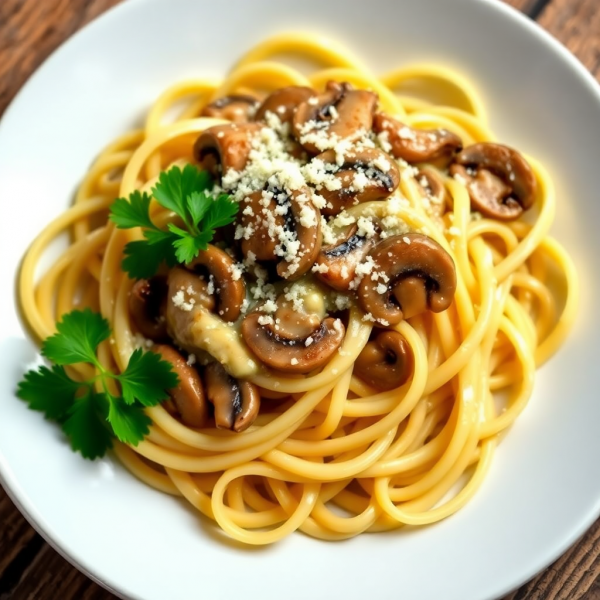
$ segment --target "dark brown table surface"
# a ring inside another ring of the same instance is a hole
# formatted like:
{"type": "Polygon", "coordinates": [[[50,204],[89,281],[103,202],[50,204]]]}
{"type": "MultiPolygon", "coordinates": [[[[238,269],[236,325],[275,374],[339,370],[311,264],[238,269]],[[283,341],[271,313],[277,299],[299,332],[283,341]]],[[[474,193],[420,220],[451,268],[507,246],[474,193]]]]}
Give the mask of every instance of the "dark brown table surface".
{"type": "MultiPolygon", "coordinates": [[[[0,0],[0,116],[15,94],[40,63],[63,41],[88,22],[122,0],[0,0]]],[[[80,573],[58,554],[33,530],[0,487],[0,600],[109,600],[115,597],[80,573]]],[[[502,600],[600,600],[600,519],[580,540],[557,561],[529,582],[502,600]]],[[[505,0],[535,20],[572,51],[596,77],[600,79],[600,0],[505,0]]]]}

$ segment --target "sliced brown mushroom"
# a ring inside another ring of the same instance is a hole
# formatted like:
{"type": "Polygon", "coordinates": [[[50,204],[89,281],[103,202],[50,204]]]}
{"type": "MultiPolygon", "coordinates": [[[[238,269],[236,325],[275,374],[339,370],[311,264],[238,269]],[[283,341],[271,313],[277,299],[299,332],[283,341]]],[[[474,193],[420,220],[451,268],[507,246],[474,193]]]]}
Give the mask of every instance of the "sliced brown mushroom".
{"type": "Polygon", "coordinates": [[[357,358],[354,365],[354,373],[365,382],[379,390],[390,390],[398,387],[407,381],[414,371],[414,356],[412,350],[403,335],[395,331],[381,331],[370,341],[366,345],[357,358]]]}
{"type": "Polygon", "coordinates": [[[167,283],[165,277],[156,276],[150,279],[141,279],[135,282],[131,290],[128,302],[130,315],[136,327],[143,336],[155,342],[163,342],[168,340],[168,336],[165,318],[167,294],[167,283]]]}
{"type": "Polygon", "coordinates": [[[440,312],[448,308],[452,302],[456,287],[456,275],[454,263],[451,257],[437,242],[425,235],[415,233],[390,237],[380,242],[369,254],[374,263],[372,273],[379,278],[364,277],[357,290],[358,300],[363,310],[381,323],[396,324],[405,318],[409,318],[428,310],[440,312]]]}
{"type": "Polygon", "coordinates": [[[207,407],[201,379],[196,369],[187,363],[183,356],[170,345],[153,345],[152,350],[160,355],[162,359],[170,363],[179,380],[178,386],[167,391],[171,398],[183,423],[189,426],[198,428],[204,426],[207,418],[207,407]]]}
{"type": "Polygon", "coordinates": [[[328,185],[334,190],[324,186],[319,192],[327,202],[327,206],[322,209],[324,214],[329,215],[337,214],[347,207],[361,203],[383,199],[390,195],[399,185],[400,175],[397,165],[389,156],[380,150],[373,148],[353,149],[344,154],[344,162],[340,165],[337,161],[337,153],[332,150],[328,150],[316,156],[313,161],[321,160],[326,171],[332,173],[334,179],[340,183],[336,185],[328,185]]]}
{"type": "Polygon", "coordinates": [[[371,130],[374,114],[378,99],[377,94],[366,90],[356,90],[349,84],[329,81],[323,93],[300,104],[296,110],[292,123],[294,135],[307,151],[315,154],[332,146],[331,141],[352,140],[371,130]]]}
{"type": "Polygon", "coordinates": [[[455,163],[450,168],[451,175],[460,177],[466,184],[471,200],[472,208],[480,212],[485,216],[500,220],[512,220],[517,218],[534,204],[537,192],[537,183],[534,172],[521,154],[507,146],[490,142],[474,144],[466,148],[455,157],[455,163]]]}
{"type": "Polygon", "coordinates": [[[248,195],[241,204],[238,219],[242,229],[241,248],[243,254],[246,258],[252,253],[257,260],[262,261],[275,260],[277,257],[276,250],[280,242],[276,232],[284,230],[286,222],[284,216],[276,213],[277,202],[274,195],[259,190],[248,195]]]}
{"type": "MultiPolygon", "coordinates": [[[[295,330],[275,330],[275,319],[265,319],[265,315],[254,311],[245,317],[241,328],[243,339],[257,358],[270,368],[287,373],[307,373],[326,364],[343,341],[345,330],[342,322],[338,319],[328,317],[318,324],[314,330],[307,333],[307,328],[297,325],[302,334],[297,337],[291,337],[295,330]]],[[[306,315],[307,322],[314,323],[313,315],[306,315]]]]}
{"type": "Polygon", "coordinates": [[[451,200],[448,192],[444,184],[441,174],[435,169],[431,167],[420,167],[416,175],[416,181],[429,201],[430,212],[437,216],[442,216],[450,205],[451,200]]]}
{"type": "Polygon", "coordinates": [[[257,110],[254,119],[256,121],[264,121],[267,112],[270,112],[277,116],[281,123],[291,123],[292,120],[298,106],[303,103],[316,96],[316,92],[312,88],[303,86],[291,86],[278,89],[272,93],[265,99],[257,110]]]}
{"type": "Polygon", "coordinates": [[[320,210],[315,206],[312,200],[312,192],[308,187],[300,190],[294,190],[289,196],[289,208],[285,216],[286,223],[284,239],[280,239],[280,245],[283,251],[283,257],[277,265],[277,272],[280,277],[292,281],[301,277],[312,267],[320,249],[322,241],[321,222],[320,210]],[[290,232],[295,232],[290,237],[290,232]],[[297,245],[297,250],[292,249],[297,245]]]}
{"type": "Polygon", "coordinates": [[[353,225],[348,228],[343,236],[333,245],[322,247],[316,260],[317,269],[315,269],[318,278],[332,288],[339,291],[347,291],[355,277],[356,268],[373,248],[377,242],[377,237],[368,238],[357,235],[357,226],[353,225]]]}
{"type": "Polygon", "coordinates": [[[245,297],[245,286],[243,278],[235,276],[235,262],[226,252],[209,243],[207,249],[199,252],[198,256],[193,261],[187,265],[187,269],[198,271],[205,268],[214,279],[214,292],[217,299],[217,313],[226,321],[231,322],[237,320],[241,312],[241,308],[245,297]]]}
{"type": "Polygon", "coordinates": [[[223,119],[236,123],[246,123],[251,121],[259,104],[259,100],[255,96],[240,94],[232,94],[217,99],[204,107],[201,113],[201,116],[223,119]]]}
{"type": "Polygon", "coordinates": [[[231,169],[239,172],[246,166],[251,149],[252,137],[259,132],[263,125],[258,123],[247,123],[212,126],[201,133],[194,145],[194,156],[201,168],[207,170],[217,179],[231,169]]]}
{"type": "Polygon", "coordinates": [[[379,135],[384,134],[385,140],[390,146],[390,152],[395,158],[402,159],[410,163],[416,163],[428,161],[442,161],[449,162],[454,154],[462,149],[462,141],[460,137],[445,129],[422,130],[410,127],[397,120],[382,113],[374,115],[373,124],[373,131],[379,135]]]}
{"type": "Polygon", "coordinates": [[[254,421],[259,413],[260,405],[260,395],[256,386],[246,381],[239,381],[229,375],[220,363],[215,362],[208,364],[204,371],[204,380],[208,399],[214,406],[215,423],[218,429],[231,429],[237,432],[241,432],[247,429],[254,421]]]}

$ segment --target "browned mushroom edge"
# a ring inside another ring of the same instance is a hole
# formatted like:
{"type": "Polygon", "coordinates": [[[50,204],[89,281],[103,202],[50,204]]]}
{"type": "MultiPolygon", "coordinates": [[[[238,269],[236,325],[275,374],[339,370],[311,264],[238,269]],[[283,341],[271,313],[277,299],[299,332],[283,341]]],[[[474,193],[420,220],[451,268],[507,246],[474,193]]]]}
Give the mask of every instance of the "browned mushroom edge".
{"type": "Polygon", "coordinates": [[[183,423],[191,427],[199,428],[205,425],[207,417],[207,406],[201,379],[196,369],[187,363],[186,359],[176,350],[169,345],[155,344],[151,350],[160,355],[162,359],[170,363],[179,380],[178,386],[167,391],[174,403],[183,423]]]}
{"type": "Polygon", "coordinates": [[[380,136],[380,140],[389,146],[389,151],[394,157],[404,160],[409,163],[416,163],[444,159],[449,162],[455,153],[462,149],[462,141],[460,137],[445,129],[424,130],[410,127],[397,120],[382,113],[374,115],[373,124],[373,131],[380,136]]]}
{"type": "Polygon", "coordinates": [[[353,372],[364,381],[379,390],[390,390],[398,387],[407,381],[414,371],[414,356],[412,350],[403,335],[395,331],[376,330],[376,335],[365,346],[355,361],[353,372]]]}
{"type": "Polygon", "coordinates": [[[535,201],[537,192],[537,182],[532,168],[518,151],[504,145],[486,142],[474,144],[466,148],[455,157],[455,162],[450,168],[450,174],[466,185],[471,201],[472,208],[487,217],[505,221],[516,219],[525,211],[532,207],[535,201]]]}
{"type": "Polygon", "coordinates": [[[265,99],[256,111],[254,118],[255,121],[264,121],[268,112],[277,116],[281,123],[291,123],[298,106],[312,98],[316,97],[316,93],[312,88],[303,86],[289,86],[274,91],[265,99]]]}
{"type": "Polygon", "coordinates": [[[208,399],[214,406],[214,415],[217,428],[224,429],[231,429],[237,432],[241,432],[247,429],[254,421],[259,413],[260,405],[260,395],[256,386],[250,382],[237,380],[229,375],[225,369],[218,362],[212,362],[204,368],[204,380],[208,399]]]}
{"type": "Polygon", "coordinates": [[[223,320],[231,322],[237,320],[240,315],[243,302],[246,296],[245,283],[241,277],[236,279],[233,274],[235,261],[225,252],[210,243],[205,251],[200,251],[198,255],[186,268],[197,272],[206,269],[210,277],[214,278],[214,294],[217,304],[216,310],[223,320]]]}
{"type": "Polygon", "coordinates": [[[268,320],[258,312],[253,312],[246,316],[242,323],[242,335],[244,340],[256,357],[270,368],[286,373],[308,373],[326,364],[342,343],[345,333],[345,329],[341,320],[329,317],[324,319],[309,335],[297,337],[290,337],[284,336],[282,331],[276,331],[272,319],[268,320]]]}
{"type": "Polygon", "coordinates": [[[358,289],[358,301],[364,311],[383,324],[397,324],[404,318],[409,318],[427,310],[439,312],[449,307],[453,299],[456,287],[456,275],[454,263],[450,255],[434,240],[424,235],[412,233],[388,238],[380,242],[369,254],[375,265],[373,271],[379,275],[379,280],[375,281],[370,277],[363,278],[358,289]]]}
{"type": "Polygon", "coordinates": [[[263,125],[256,123],[247,123],[237,124],[233,123],[210,127],[201,133],[194,145],[194,157],[198,161],[200,168],[209,171],[213,177],[218,179],[229,170],[240,171],[246,166],[251,149],[252,137],[260,131],[263,125]]]}
{"type": "Polygon", "coordinates": [[[377,236],[367,238],[357,234],[357,226],[353,225],[347,229],[345,235],[338,239],[335,245],[326,246],[322,247],[316,260],[316,276],[322,281],[332,288],[339,291],[348,291],[355,276],[357,266],[361,263],[377,242],[377,236]]]}
{"type": "Polygon", "coordinates": [[[429,201],[427,207],[430,213],[440,217],[445,213],[446,209],[450,207],[451,203],[451,198],[445,186],[441,174],[434,168],[425,166],[418,169],[416,176],[416,180],[422,191],[429,201]]]}
{"type": "Polygon", "coordinates": [[[362,148],[345,153],[345,161],[340,165],[337,161],[337,154],[332,150],[328,150],[316,156],[313,161],[320,160],[333,175],[334,179],[340,182],[338,186],[329,186],[333,189],[323,188],[319,189],[319,193],[325,198],[327,204],[321,211],[326,215],[334,215],[349,207],[360,203],[378,200],[388,197],[398,187],[400,180],[400,174],[397,164],[383,151],[373,148],[362,148]]]}
{"type": "Polygon", "coordinates": [[[162,342],[169,341],[165,318],[167,295],[167,282],[165,277],[156,276],[150,279],[141,279],[135,282],[131,290],[128,301],[129,313],[136,327],[143,336],[155,342],[162,342]]]}
{"type": "Polygon", "coordinates": [[[300,104],[297,108],[292,121],[292,126],[295,137],[306,150],[315,154],[325,149],[328,144],[327,138],[336,140],[353,139],[371,130],[378,98],[375,93],[365,90],[357,90],[347,83],[342,84],[330,81],[323,93],[300,104]]]}
{"type": "Polygon", "coordinates": [[[254,96],[242,94],[231,94],[217,99],[204,107],[201,113],[202,116],[227,120],[233,123],[246,123],[252,120],[260,101],[254,96]]]}

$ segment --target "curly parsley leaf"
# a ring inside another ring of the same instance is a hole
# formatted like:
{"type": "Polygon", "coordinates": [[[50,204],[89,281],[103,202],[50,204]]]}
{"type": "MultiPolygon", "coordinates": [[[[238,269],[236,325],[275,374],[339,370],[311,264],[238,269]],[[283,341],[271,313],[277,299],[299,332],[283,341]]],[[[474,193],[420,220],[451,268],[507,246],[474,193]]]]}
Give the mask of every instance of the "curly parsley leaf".
{"type": "Polygon", "coordinates": [[[146,193],[136,190],[130,194],[129,199],[121,198],[116,199],[111,207],[111,211],[109,216],[110,220],[114,222],[118,228],[126,229],[137,227],[142,227],[154,229],[155,227],[150,218],[149,211],[151,196],[146,193]]]}
{"type": "Polygon", "coordinates": [[[138,191],[131,193],[128,200],[121,198],[117,199],[111,208],[110,219],[120,228],[142,227],[145,240],[130,241],[125,247],[122,268],[130,277],[136,279],[152,277],[164,262],[171,267],[178,262],[189,264],[202,250],[206,250],[214,235],[216,229],[233,222],[239,206],[226,194],[221,194],[215,199],[209,192],[214,183],[208,172],[198,170],[194,165],[186,165],[183,170],[176,166],[160,174],[152,193],[160,205],[178,215],[184,227],[169,223],[167,231],[158,228],[152,221],[149,214],[151,198],[147,193],[138,191]]]}
{"type": "Polygon", "coordinates": [[[110,337],[110,324],[100,314],[92,312],[89,308],[82,311],[73,311],[63,316],[62,322],[57,323],[57,333],[46,339],[42,345],[42,354],[51,361],[59,365],[67,365],[82,362],[97,363],[96,354],[96,349],[99,344],[110,337]]]}
{"type": "Polygon", "coordinates": [[[144,352],[140,349],[136,349],[131,356],[126,370],[117,378],[121,385],[123,398],[127,404],[133,404],[136,400],[145,406],[154,406],[169,396],[166,390],[176,387],[178,383],[178,377],[171,369],[170,364],[161,359],[159,355],[153,352],[144,352]]]}
{"type": "Polygon", "coordinates": [[[70,442],[72,449],[81,453],[83,457],[92,460],[103,456],[112,446],[112,437],[110,428],[99,416],[101,401],[98,394],[88,391],[86,395],[73,402],[68,412],[68,416],[63,425],[63,430],[70,442]]]}
{"type": "Polygon", "coordinates": [[[29,370],[18,385],[17,396],[26,401],[31,409],[42,412],[47,418],[60,424],[73,449],[86,458],[93,459],[103,455],[111,447],[113,435],[123,442],[138,444],[148,432],[151,421],[143,410],[144,406],[153,406],[169,396],[167,390],[177,386],[178,379],[169,362],[163,360],[158,354],[135,350],[126,369],[121,375],[112,373],[101,364],[96,355],[97,346],[111,335],[110,328],[107,321],[89,309],[67,313],[57,325],[58,333],[46,340],[43,345],[44,356],[58,363],[51,367],[41,366],[36,370],[29,370]],[[70,377],[62,365],[78,362],[92,363],[97,374],[91,379],[79,382],[70,377]],[[107,383],[110,379],[116,380],[121,386],[123,397],[109,394],[107,383]]]}
{"type": "Polygon", "coordinates": [[[28,403],[30,409],[42,412],[50,420],[61,421],[68,412],[76,394],[81,389],[82,384],[73,380],[67,375],[63,366],[55,365],[51,368],[41,365],[37,371],[31,370],[26,373],[23,379],[18,385],[17,396],[28,403]]]}

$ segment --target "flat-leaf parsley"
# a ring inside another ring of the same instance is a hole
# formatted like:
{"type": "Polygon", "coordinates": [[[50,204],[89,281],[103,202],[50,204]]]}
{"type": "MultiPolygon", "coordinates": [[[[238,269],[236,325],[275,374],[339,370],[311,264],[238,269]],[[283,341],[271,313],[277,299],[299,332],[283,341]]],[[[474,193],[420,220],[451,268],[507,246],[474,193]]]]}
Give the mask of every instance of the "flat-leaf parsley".
{"type": "Polygon", "coordinates": [[[98,345],[109,338],[111,333],[109,323],[100,315],[87,309],[81,311],[76,310],[64,315],[61,322],[57,323],[57,333],[46,339],[42,345],[42,355],[55,364],[50,368],[44,366],[28,371],[18,386],[17,395],[28,403],[30,409],[42,412],[47,418],[60,424],[74,451],[80,452],[85,458],[94,459],[102,456],[112,445],[113,436],[123,442],[137,445],[148,432],[151,421],[143,410],[144,406],[153,406],[168,398],[167,390],[178,385],[178,379],[169,362],[162,360],[156,353],[139,350],[134,351],[124,372],[120,374],[111,373],[99,361],[96,354],[98,345]],[[91,364],[95,369],[96,374],[93,378],[83,381],[72,379],[65,370],[65,366],[83,362],[91,364]],[[121,385],[121,396],[111,392],[108,383],[112,379],[121,385]]]}

